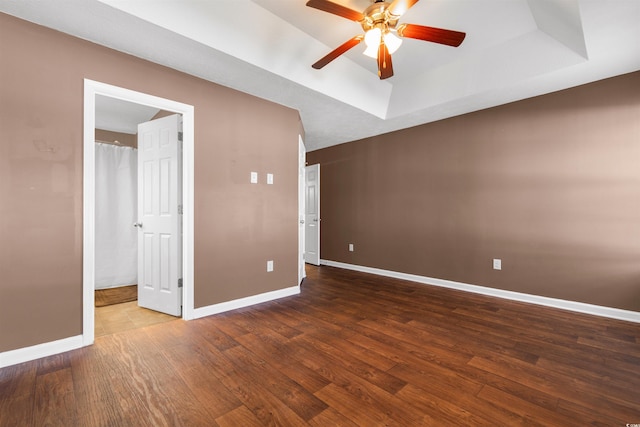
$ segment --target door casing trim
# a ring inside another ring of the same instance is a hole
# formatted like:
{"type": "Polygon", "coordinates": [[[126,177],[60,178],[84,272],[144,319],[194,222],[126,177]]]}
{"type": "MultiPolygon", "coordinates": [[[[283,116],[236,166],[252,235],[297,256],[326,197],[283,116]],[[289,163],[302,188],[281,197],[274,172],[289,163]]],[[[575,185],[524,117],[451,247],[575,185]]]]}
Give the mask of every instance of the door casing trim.
{"type": "Polygon", "coordinates": [[[194,106],[96,81],[84,79],[83,176],[83,312],[82,343],[83,347],[94,343],[95,312],[94,301],[95,279],[95,96],[101,95],[181,114],[183,119],[182,187],[183,221],[182,257],[183,273],[183,303],[182,318],[186,320],[194,319],[194,144],[194,106]]]}

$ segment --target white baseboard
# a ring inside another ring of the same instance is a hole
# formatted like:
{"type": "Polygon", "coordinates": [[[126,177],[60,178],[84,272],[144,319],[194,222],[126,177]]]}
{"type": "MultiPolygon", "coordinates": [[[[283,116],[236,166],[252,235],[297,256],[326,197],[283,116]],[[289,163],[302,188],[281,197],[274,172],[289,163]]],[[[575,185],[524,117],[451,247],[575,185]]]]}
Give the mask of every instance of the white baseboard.
{"type": "Polygon", "coordinates": [[[294,286],[292,287],[278,290],[234,300],[194,309],[193,319],[204,317],[224,312],[249,306],[274,300],[290,296],[300,294],[300,286],[294,286]]]}
{"type": "Polygon", "coordinates": [[[410,274],[362,266],[327,260],[320,260],[321,265],[324,265],[400,279],[436,286],[454,289],[512,300],[546,306],[588,314],[638,323],[640,323],[640,312],[631,311],[589,304],[510,291],[480,286],[410,274]]]}
{"type": "MultiPolygon", "coordinates": [[[[410,274],[362,266],[327,260],[320,260],[321,265],[324,265],[406,280],[424,284],[454,289],[512,300],[546,306],[615,319],[640,323],[640,312],[631,311],[577,302],[509,291],[410,274]]],[[[83,347],[83,335],[76,336],[0,353],[0,368],[26,362],[83,347]]],[[[194,309],[194,319],[228,311],[299,294],[300,286],[291,287],[204,307],[194,309]]]]}
{"type": "Polygon", "coordinates": [[[68,351],[83,347],[83,342],[82,335],[76,336],[36,345],[0,353],[0,369],[9,366],[68,351]]]}

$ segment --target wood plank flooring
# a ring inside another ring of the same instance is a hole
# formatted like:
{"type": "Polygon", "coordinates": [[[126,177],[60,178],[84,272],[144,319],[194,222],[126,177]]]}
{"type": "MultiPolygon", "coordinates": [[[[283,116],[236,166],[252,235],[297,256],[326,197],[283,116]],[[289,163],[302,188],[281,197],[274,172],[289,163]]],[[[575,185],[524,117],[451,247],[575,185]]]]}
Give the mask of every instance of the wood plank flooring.
{"type": "Polygon", "coordinates": [[[300,295],[189,322],[180,320],[100,337],[93,346],[0,370],[0,426],[418,426],[422,425],[507,426],[525,425],[552,426],[620,426],[640,422],[640,325],[326,267],[310,267],[300,295]]]}

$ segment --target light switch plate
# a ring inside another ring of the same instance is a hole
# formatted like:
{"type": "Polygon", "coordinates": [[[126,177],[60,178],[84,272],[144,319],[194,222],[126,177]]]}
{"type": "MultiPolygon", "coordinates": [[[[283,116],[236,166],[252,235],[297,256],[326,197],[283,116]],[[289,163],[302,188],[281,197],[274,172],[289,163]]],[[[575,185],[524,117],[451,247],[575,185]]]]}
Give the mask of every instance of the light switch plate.
{"type": "Polygon", "coordinates": [[[268,173],[267,176],[267,184],[272,185],[274,181],[274,177],[272,173],[268,173]]]}
{"type": "Polygon", "coordinates": [[[273,260],[269,260],[268,262],[267,260],[267,272],[272,272],[274,269],[274,264],[273,260]]]}
{"type": "Polygon", "coordinates": [[[256,172],[251,172],[250,179],[250,183],[258,183],[258,173],[256,172]]]}
{"type": "Polygon", "coordinates": [[[352,252],[354,251],[354,246],[351,242],[349,245],[349,251],[352,252]]]}
{"type": "Polygon", "coordinates": [[[497,270],[501,270],[501,259],[493,259],[493,269],[497,270]]]}

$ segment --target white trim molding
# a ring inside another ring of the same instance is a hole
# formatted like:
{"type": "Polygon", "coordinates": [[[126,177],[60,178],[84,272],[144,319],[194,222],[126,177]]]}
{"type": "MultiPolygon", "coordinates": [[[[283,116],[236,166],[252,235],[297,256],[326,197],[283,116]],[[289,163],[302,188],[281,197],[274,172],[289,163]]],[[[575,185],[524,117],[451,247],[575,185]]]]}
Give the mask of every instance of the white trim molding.
{"type": "Polygon", "coordinates": [[[369,267],[350,264],[334,261],[321,259],[321,265],[329,266],[394,278],[411,281],[423,284],[437,286],[496,297],[511,300],[529,303],[577,312],[636,323],[640,323],[640,312],[631,311],[553,298],[540,296],[504,290],[452,281],[369,267]]]}
{"type": "Polygon", "coordinates": [[[183,274],[183,309],[182,318],[186,320],[193,319],[194,297],[194,132],[194,106],[163,98],[91,80],[84,79],[84,115],[83,144],[84,149],[83,166],[83,330],[82,341],[84,346],[94,343],[94,321],[95,221],[95,96],[99,95],[127,101],[181,114],[183,121],[183,145],[182,166],[183,170],[182,193],[183,215],[183,248],[182,252],[183,274]]]}
{"type": "Polygon", "coordinates": [[[0,368],[18,364],[44,357],[77,349],[84,346],[82,334],[77,336],[71,337],[27,347],[0,353],[0,368]]]}
{"type": "Polygon", "coordinates": [[[246,307],[253,305],[271,301],[282,298],[299,294],[300,292],[300,285],[291,287],[242,298],[234,300],[194,309],[194,319],[208,316],[246,307]]]}

